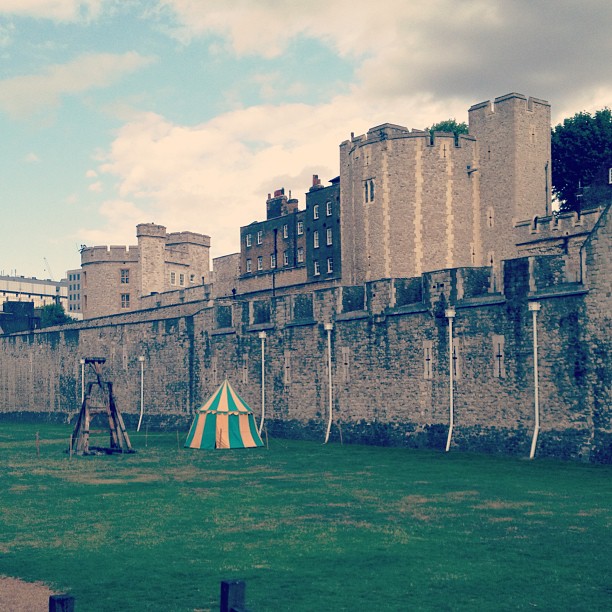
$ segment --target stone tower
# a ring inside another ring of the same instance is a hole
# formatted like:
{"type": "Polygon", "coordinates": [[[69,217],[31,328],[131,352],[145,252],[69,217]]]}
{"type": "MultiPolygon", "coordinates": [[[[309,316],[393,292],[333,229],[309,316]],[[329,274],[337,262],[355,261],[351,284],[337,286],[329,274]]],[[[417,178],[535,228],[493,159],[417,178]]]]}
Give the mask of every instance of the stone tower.
{"type": "Polygon", "coordinates": [[[369,129],[367,135],[352,138],[340,144],[340,169],[343,281],[350,285],[383,278],[400,277],[413,277],[432,270],[480,264],[477,246],[479,241],[481,216],[479,208],[478,192],[469,169],[477,162],[475,140],[471,135],[457,138],[452,134],[411,131],[402,126],[385,124],[369,129]]]}
{"type": "Polygon", "coordinates": [[[479,183],[482,236],[483,263],[497,268],[501,260],[516,257],[518,253],[512,238],[516,222],[550,214],[550,190],[551,128],[550,105],[545,101],[515,93],[511,93],[494,99],[474,105],[469,110],[469,133],[477,138],[479,159],[477,165],[471,169],[473,178],[479,183]]]}
{"type": "Polygon", "coordinates": [[[137,235],[140,258],[141,281],[140,296],[144,296],[165,291],[165,258],[166,242],[167,238],[166,231],[166,227],[150,223],[137,225],[137,235]]]}

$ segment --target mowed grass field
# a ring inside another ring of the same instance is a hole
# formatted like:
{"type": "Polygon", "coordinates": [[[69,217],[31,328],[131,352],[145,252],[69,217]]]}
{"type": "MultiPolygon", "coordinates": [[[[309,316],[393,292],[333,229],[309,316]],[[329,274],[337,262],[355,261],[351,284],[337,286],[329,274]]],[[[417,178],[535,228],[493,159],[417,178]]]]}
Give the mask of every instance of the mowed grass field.
{"type": "Polygon", "coordinates": [[[77,611],[218,610],[220,580],[245,579],[248,608],[253,611],[382,610],[612,610],[612,467],[436,452],[269,439],[269,448],[231,451],[198,451],[181,448],[186,432],[163,434],[131,434],[137,454],[70,458],[66,453],[70,427],[0,423],[0,574],[48,584],[57,591],[75,595],[77,611]],[[37,454],[36,431],[41,439],[37,454]]]}

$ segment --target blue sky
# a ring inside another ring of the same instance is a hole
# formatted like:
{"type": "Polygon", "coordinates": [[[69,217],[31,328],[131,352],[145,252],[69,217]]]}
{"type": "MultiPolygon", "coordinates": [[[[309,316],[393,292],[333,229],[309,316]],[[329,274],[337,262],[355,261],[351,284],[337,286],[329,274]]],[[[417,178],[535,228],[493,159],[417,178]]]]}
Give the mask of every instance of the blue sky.
{"type": "Polygon", "coordinates": [[[421,129],[441,119],[465,120],[470,105],[514,91],[551,101],[554,123],[579,111],[612,106],[611,38],[612,4],[607,0],[380,0],[376,3],[343,0],[0,0],[0,125],[2,160],[0,167],[0,273],[58,279],[80,263],[79,245],[135,244],[135,224],[156,221],[172,231],[191,230],[211,235],[213,257],[239,250],[239,226],[264,218],[266,194],[283,186],[303,203],[313,173],[326,181],[338,174],[338,144],[385,121],[421,129]]]}

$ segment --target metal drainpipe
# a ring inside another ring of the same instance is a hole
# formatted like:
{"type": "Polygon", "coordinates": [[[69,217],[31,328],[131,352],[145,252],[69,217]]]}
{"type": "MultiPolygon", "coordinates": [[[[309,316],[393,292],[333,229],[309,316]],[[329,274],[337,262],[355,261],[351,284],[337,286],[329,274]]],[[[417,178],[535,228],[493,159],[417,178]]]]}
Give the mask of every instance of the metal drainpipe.
{"type": "Polygon", "coordinates": [[[452,306],[445,310],[445,315],[448,319],[449,339],[449,419],[449,428],[445,452],[449,452],[453,432],[454,422],[454,383],[453,360],[453,320],[456,315],[456,311],[452,306]]]}
{"type": "Polygon", "coordinates": [[[529,302],[528,307],[532,314],[533,336],[533,357],[534,379],[534,430],[530,453],[530,459],[534,458],[540,426],[539,403],[539,381],[538,358],[537,316],[541,308],[540,302],[529,302]]]}
{"type": "Polygon", "coordinates": [[[266,332],[264,331],[260,331],[258,336],[261,340],[261,403],[262,407],[261,418],[259,427],[258,432],[261,435],[263,428],[264,421],[265,417],[265,346],[266,332]]]}
{"type": "Polygon", "coordinates": [[[327,342],[328,364],[328,409],[329,415],[324,444],[328,442],[330,434],[333,415],[333,398],[332,375],[331,332],[333,328],[333,323],[325,323],[324,328],[327,332],[327,342]]]}
{"type": "Polygon", "coordinates": [[[141,425],[144,411],[144,365],[145,357],[141,355],[137,358],[140,363],[140,414],[137,429],[139,433],[141,425]]]}

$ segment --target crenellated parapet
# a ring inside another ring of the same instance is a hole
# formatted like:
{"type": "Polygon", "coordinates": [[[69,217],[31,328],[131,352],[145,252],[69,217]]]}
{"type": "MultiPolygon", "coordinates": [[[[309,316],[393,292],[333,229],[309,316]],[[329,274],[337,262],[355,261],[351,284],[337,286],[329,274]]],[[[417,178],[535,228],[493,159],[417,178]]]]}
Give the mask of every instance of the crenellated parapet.
{"type": "Polygon", "coordinates": [[[138,261],[139,254],[139,250],[137,246],[120,246],[112,245],[110,246],[97,246],[84,248],[81,252],[81,264],[86,265],[101,262],[134,262],[138,261]]]}

